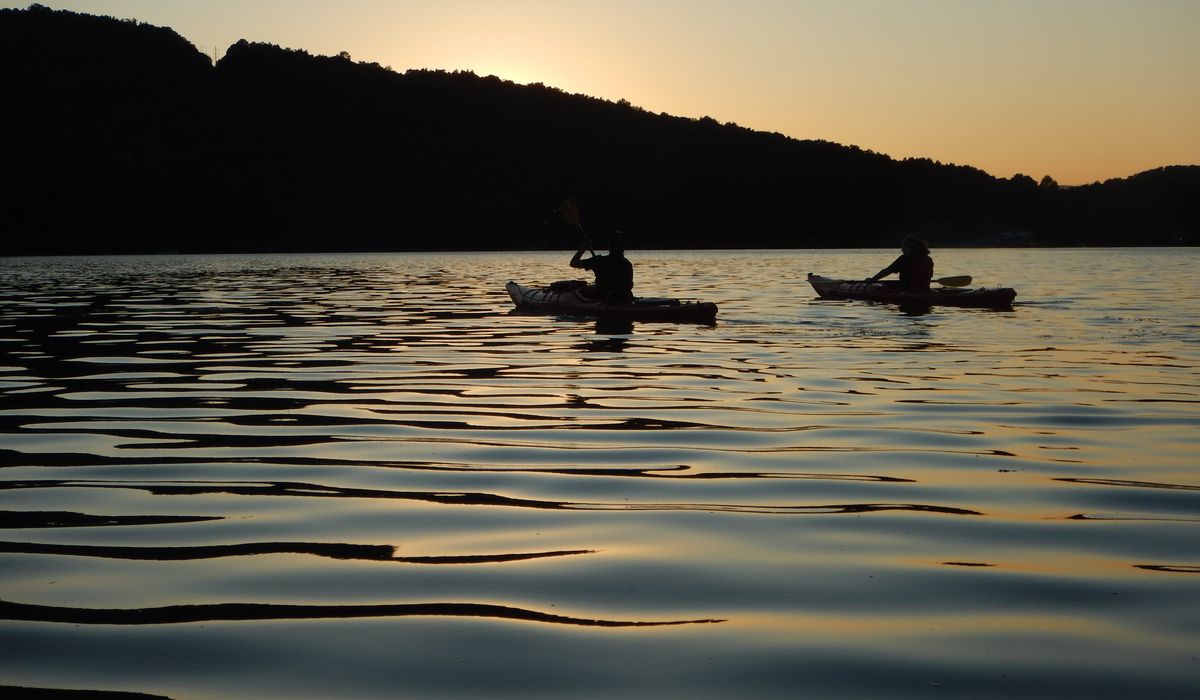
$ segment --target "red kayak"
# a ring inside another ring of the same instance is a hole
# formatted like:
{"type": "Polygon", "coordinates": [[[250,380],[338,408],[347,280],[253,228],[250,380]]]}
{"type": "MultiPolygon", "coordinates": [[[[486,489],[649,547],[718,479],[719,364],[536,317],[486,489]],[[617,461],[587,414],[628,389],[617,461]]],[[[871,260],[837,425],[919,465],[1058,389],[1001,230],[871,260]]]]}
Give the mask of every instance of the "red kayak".
{"type": "Polygon", "coordinates": [[[953,306],[1004,309],[1010,308],[1017,292],[1010,288],[954,288],[950,287],[934,288],[925,293],[906,292],[886,283],[842,280],[832,279],[809,273],[807,279],[819,296],[826,299],[855,299],[914,306],[948,305],[953,306]]]}
{"type": "Polygon", "coordinates": [[[509,281],[506,285],[506,290],[518,310],[545,314],[611,319],[693,323],[714,323],[717,312],[717,305],[711,302],[687,301],[671,298],[635,298],[631,301],[622,303],[610,303],[585,297],[580,292],[586,287],[586,283],[579,281],[558,282],[545,287],[528,287],[509,281]]]}

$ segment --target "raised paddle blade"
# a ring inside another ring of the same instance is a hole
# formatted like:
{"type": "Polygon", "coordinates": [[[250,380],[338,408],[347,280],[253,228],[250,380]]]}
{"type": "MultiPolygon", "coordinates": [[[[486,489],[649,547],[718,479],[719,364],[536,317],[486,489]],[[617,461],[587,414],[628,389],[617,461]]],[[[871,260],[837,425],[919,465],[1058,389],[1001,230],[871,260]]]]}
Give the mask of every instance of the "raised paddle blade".
{"type": "Polygon", "coordinates": [[[583,236],[585,248],[595,257],[594,246],[589,237],[582,227],[577,206],[573,196],[568,196],[558,210],[561,214],[565,222],[579,231],[583,236]]]}
{"type": "Polygon", "coordinates": [[[580,222],[578,210],[577,206],[573,197],[567,197],[559,209],[559,211],[563,217],[564,221],[569,225],[574,227],[582,231],[582,227],[580,222]]]}
{"type": "Polygon", "coordinates": [[[941,278],[934,281],[941,285],[949,287],[958,287],[967,286],[971,284],[973,278],[968,275],[963,275],[961,276],[954,276],[941,278]]]}

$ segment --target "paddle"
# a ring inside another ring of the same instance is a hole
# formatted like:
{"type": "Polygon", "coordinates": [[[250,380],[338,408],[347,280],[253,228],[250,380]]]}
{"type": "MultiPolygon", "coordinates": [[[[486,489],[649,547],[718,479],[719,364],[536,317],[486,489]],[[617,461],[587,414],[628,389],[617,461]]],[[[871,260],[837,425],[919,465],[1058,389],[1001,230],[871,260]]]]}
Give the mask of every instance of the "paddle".
{"type": "Polygon", "coordinates": [[[933,281],[941,285],[949,287],[960,287],[970,285],[973,278],[968,275],[961,275],[941,278],[933,281]]]}
{"type": "Polygon", "coordinates": [[[578,209],[573,196],[568,196],[558,210],[567,224],[575,227],[583,237],[588,251],[594,256],[596,255],[593,249],[593,245],[589,237],[582,227],[579,216],[578,209]]]}

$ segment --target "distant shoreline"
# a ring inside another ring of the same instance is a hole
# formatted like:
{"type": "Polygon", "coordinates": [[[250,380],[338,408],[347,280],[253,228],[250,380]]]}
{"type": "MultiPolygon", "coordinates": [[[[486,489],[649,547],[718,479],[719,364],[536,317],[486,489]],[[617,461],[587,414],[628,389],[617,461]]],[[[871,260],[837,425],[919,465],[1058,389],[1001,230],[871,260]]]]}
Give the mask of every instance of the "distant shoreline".
{"type": "MultiPolygon", "coordinates": [[[[300,256],[343,255],[440,254],[535,253],[560,254],[569,255],[575,248],[539,249],[431,249],[400,250],[331,250],[315,251],[293,250],[261,251],[140,251],[70,253],[72,252],[15,254],[0,255],[0,259],[12,259],[66,257],[146,257],[201,256],[250,256],[293,255],[300,256]]],[[[635,259],[639,252],[648,253],[750,252],[793,251],[884,251],[893,250],[896,246],[874,246],[763,248],[759,247],[649,248],[630,248],[626,253],[635,259]]],[[[1185,248],[1191,249],[1200,248],[1197,244],[1157,245],[1028,245],[1016,246],[953,244],[936,246],[933,250],[1075,250],[1086,249],[1109,250],[1117,249],[1144,250],[1185,248]]]]}

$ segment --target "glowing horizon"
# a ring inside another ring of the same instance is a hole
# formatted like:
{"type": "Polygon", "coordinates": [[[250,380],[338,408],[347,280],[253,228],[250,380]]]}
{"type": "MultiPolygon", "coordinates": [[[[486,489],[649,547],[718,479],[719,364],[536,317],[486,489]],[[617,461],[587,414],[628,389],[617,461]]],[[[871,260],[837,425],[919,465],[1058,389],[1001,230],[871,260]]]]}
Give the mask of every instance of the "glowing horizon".
{"type": "Polygon", "coordinates": [[[573,0],[447,1],[349,0],[335,5],[314,0],[235,2],[228,0],[43,0],[47,7],[137,20],[171,28],[211,57],[241,38],[329,56],[347,50],[355,60],[408,69],[464,70],[633,104],[652,112],[713,119],[802,139],[820,139],[864,148],[897,158],[920,157],[979,168],[999,177],[1049,175],[1063,184],[1080,184],[1130,175],[1162,166],[1200,163],[1200,9],[1200,3],[1177,0],[1125,2],[1119,0],[977,3],[940,0],[820,2],[816,0],[612,0],[600,6],[573,0]]]}

